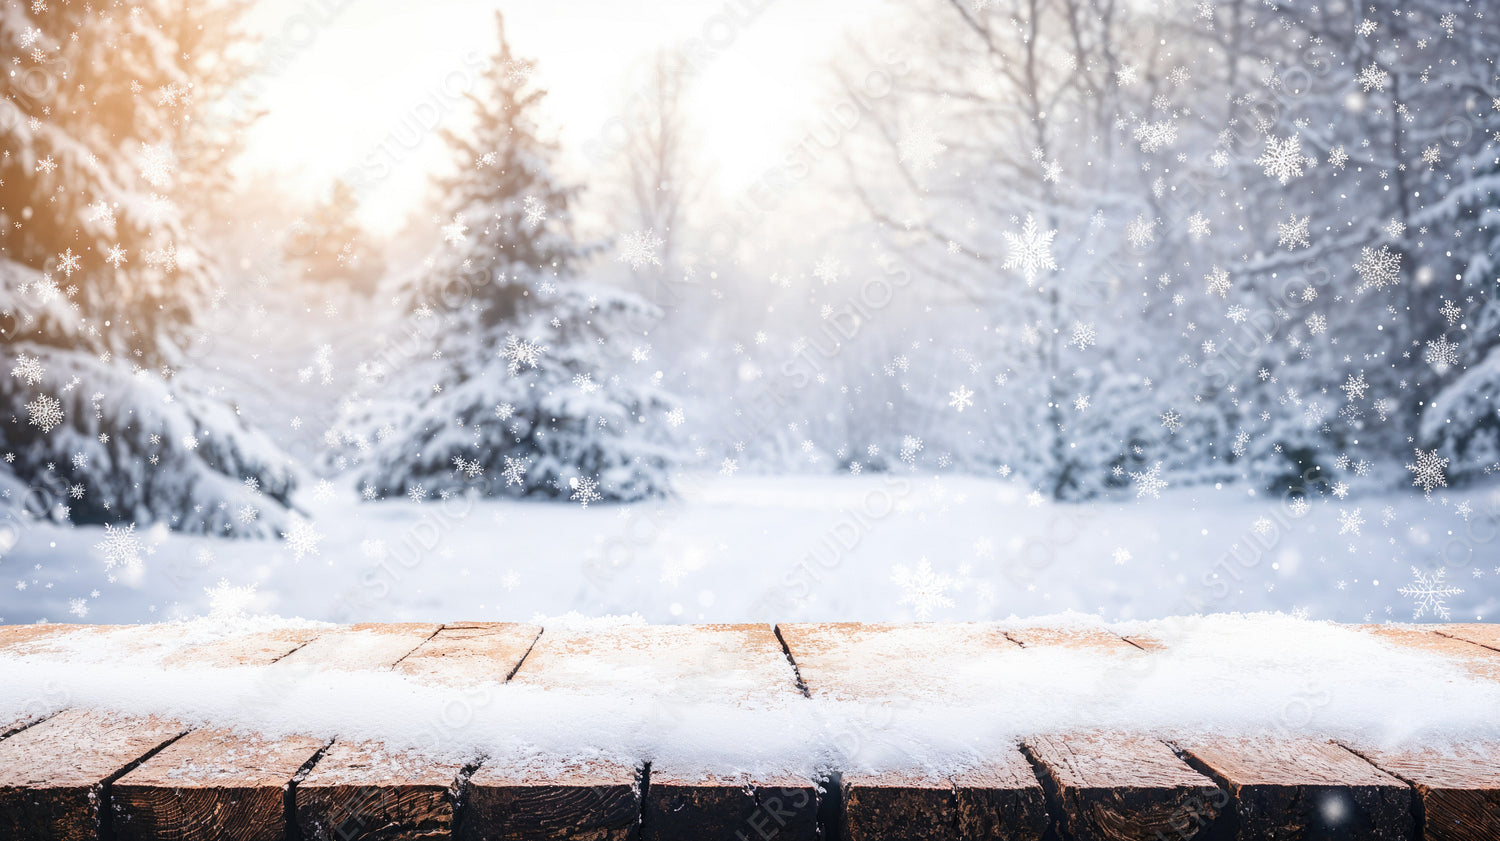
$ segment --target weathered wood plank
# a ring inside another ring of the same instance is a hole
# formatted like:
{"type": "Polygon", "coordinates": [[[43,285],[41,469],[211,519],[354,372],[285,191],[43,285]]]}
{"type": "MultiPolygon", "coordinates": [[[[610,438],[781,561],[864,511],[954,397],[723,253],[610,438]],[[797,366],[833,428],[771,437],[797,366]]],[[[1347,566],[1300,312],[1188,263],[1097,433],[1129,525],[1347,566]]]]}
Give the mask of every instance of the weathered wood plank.
{"type": "Polygon", "coordinates": [[[526,772],[495,766],[481,766],[469,780],[464,794],[465,806],[457,826],[458,841],[627,841],[634,838],[641,820],[641,772],[634,766],[603,762],[562,768],[537,768],[526,772]]]}
{"type": "Polygon", "coordinates": [[[673,841],[684,838],[733,840],[740,838],[760,838],[766,841],[814,841],[818,836],[817,815],[820,799],[818,787],[810,781],[789,776],[779,776],[748,779],[679,772],[653,765],[645,798],[641,837],[645,841],[673,841]]]}
{"type": "MultiPolygon", "coordinates": [[[[239,841],[240,835],[215,836],[216,827],[231,826],[246,839],[281,839],[287,830],[286,793],[298,772],[327,744],[326,740],[295,736],[272,740],[207,728],[189,735],[122,778],[114,796],[120,828],[140,827],[139,833],[129,838],[143,840],[159,836],[189,839],[228,837],[239,841]]],[[[438,630],[438,625],[391,624],[354,626],[321,633],[302,644],[292,639],[259,638],[245,647],[217,642],[181,652],[189,663],[225,667],[238,665],[245,659],[273,662],[266,671],[272,681],[293,680],[309,671],[388,670],[438,630]],[[277,648],[290,652],[280,657],[277,648]]]]}
{"type": "Polygon", "coordinates": [[[287,789],[294,776],[325,744],[324,740],[307,737],[291,737],[269,740],[215,728],[192,731],[119,779],[112,787],[110,798],[114,812],[113,830],[117,841],[209,841],[280,841],[285,835],[287,789]]]}
{"type": "MultiPolygon", "coordinates": [[[[295,794],[296,821],[305,839],[344,841],[369,837],[388,841],[452,833],[459,787],[467,762],[427,759],[418,754],[393,751],[381,744],[336,742],[297,786],[295,794]]],[[[472,690],[487,683],[504,683],[520,664],[541,631],[538,626],[506,623],[449,623],[396,663],[393,670],[428,685],[464,688],[462,704],[483,706],[492,700],[490,695],[472,690]]]]}
{"type": "Polygon", "coordinates": [[[1222,739],[1178,742],[1189,758],[1230,792],[1234,799],[1232,832],[1235,839],[1304,838],[1356,838],[1371,841],[1404,841],[1413,837],[1412,788],[1341,746],[1306,738],[1251,739],[1222,739]]]}
{"type": "Polygon", "coordinates": [[[845,772],[842,778],[844,805],[844,832],[849,841],[885,841],[896,839],[911,841],[954,841],[960,838],[958,797],[951,779],[945,775],[925,775],[917,773],[886,770],[878,772],[845,772]]]}
{"type": "Polygon", "coordinates": [[[1491,649],[1500,652],[1500,624],[1484,623],[1457,623],[1432,626],[1432,630],[1442,635],[1474,643],[1491,649]]]}
{"type": "Polygon", "coordinates": [[[392,841],[451,836],[460,781],[466,763],[425,758],[417,755],[391,751],[381,744],[366,742],[336,742],[321,755],[310,772],[295,786],[295,820],[303,841],[355,841],[361,839],[392,841]]]}
{"type": "Polygon", "coordinates": [[[543,630],[539,626],[510,623],[448,623],[398,663],[394,670],[428,684],[455,687],[468,687],[488,682],[505,683],[515,672],[543,630]]]}
{"type": "Polygon", "coordinates": [[[106,800],[108,785],[143,758],[180,736],[187,728],[173,721],[73,710],[57,714],[0,742],[0,838],[34,841],[95,839],[108,816],[99,808],[106,800]]]}
{"type": "Polygon", "coordinates": [[[1187,841],[1215,823],[1229,802],[1229,794],[1182,761],[1169,747],[1157,739],[1119,734],[1083,734],[1026,739],[1025,748],[1040,768],[1062,830],[1071,837],[1113,841],[1167,837],[1187,841]]]}
{"type": "Polygon", "coordinates": [[[1389,750],[1361,748],[1355,751],[1383,770],[1409,783],[1421,802],[1423,841],[1491,841],[1500,836],[1500,744],[1490,743],[1482,746],[1457,746],[1440,751],[1431,749],[1389,750]]]}
{"type": "Polygon", "coordinates": [[[1140,654],[1140,649],[1117,634],[1098,628],[1054,628],[1043,627],[1015,629],[1006,632],[1006,637],[1026,648],[1049,647],[1066,647],[1087,650],[1110,651],[1132,654],[1140,654]]]}
{"type": "Polygon", "coordinates": [[[996,839],[1000,841],[1036,841],[1044,836],[1050,823],[1043,793],[1027,759],[1017,750],[987,758],[983,765],[937,776],[904,771],[846,772],[842,778],[846,835],[852,841],[884,841],[888,839],[920,839],[924,841],[952,841],[956,839],[996,839]]]}
{"type": "MultiPolygon", "coordinates": [[[[851,840],[901,838],[940,839],[991,838],[1033,841],[1043,836],[1049,821],[1044,792],[1025,757],[1016,749],[987,757],[983,765],[944,772],[920,772],[910,768],[876,768],[847,771],[841,776],[844,801],[843,824],[851,840]]],[[[999,652],[1020,652],[1020,645],[993,626],[984,624],[918,625],[833,623],[781,625],[777,628],[811,697],[879,704],[918,698],[937,703],[952,700],[942,664],[959,662],[980,667],[999,652]]]]}
{"type": "Polygon", "coordinates": [[[324,634],[323,629],[277,629],[230,636],[214,642],[188,647],[164,658],[163,665],[169,667],[212,666],[220,667],[270,665],[324,634]]]}
{"type": "Polygon", "coordinates": [[[56,634],[71,632],[87,626],[51,623],[40,623],[24,625],[0,625],[0,655],[11,655],[24,654],[31,642],[56,634]]]}
{"type": "MultiPolygon", "coordinates": [[[[802,700],[795,676],[770,625],[631,625],[606,631],[543,631],[513,679],[517,685],[600,694],[621,692],[621,679],[653,688],[673,700],[744,705],[771,705],[802,700]]],[[[817,788],[808,780],[729,780],[667,767],[653,769],[640,809],[659,820],[646,820],[641,830],[648,838],[715,838],[729,826],[739,830],[756,817],[760,792],[772,790],[765,798],[777,798],[777,810],[785,810],[792,800],[809,794],[812,804],[806,820],[788,824],[781,837],[792,838],[791,831],[813,825],[817,788]],[[774,792],[779,789],[790,790],[786,797],[774,792]]],[[[591,798],[595,807],[610,811],[621,803],[635,769],[615,768],[604,789],[608,798],[591,798]]],[[[577,786],[557,786],[541,779],[540,793],[563,792],[576,799],[577,786]]],[[[549,802],[531,798],[531,807],[550,807],[549,802]]],[[[614,832],[619,822],[604,822],[614,832]]],[[[549,827],[558,828],[558,820],[549,819],[549,827]]],[[[475,778],[488,777],[483,767],[475,778]]]]}
{"type": "Polygon", "coordinates": [[[1476,677],[1500,681],[1500,654],[1481,645],[1428,630],[1384,625],[1365,625],[1358,628],[1383,640],[1404,648],[1420,651],[1452,662],[1476,677]]]}
{"type": "Polygon", "coordinates": [[[367,623],[354,625],[324,633],[277,661],[278,668],[284,670],[352,671],[392,667],[440,630],[440,624],[412,623],[377,624],[367,623]]]}

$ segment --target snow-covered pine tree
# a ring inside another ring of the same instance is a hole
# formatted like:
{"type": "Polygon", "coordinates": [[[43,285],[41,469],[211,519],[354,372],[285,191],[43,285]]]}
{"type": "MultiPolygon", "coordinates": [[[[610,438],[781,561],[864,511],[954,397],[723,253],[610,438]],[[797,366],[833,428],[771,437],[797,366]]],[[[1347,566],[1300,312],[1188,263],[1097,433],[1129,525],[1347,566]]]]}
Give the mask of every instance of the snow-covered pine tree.
{"type": "Polygon", "coordinates": [[[501,15],[496,15],[499,46],[470,99],[476,117],[471,132],[445,134],[458,163],[457,173],[438,182],[445,210],[444,241],[403,288],[411,310],[411,336],[430,340],[408,359],[385,359],[382,374],[401,369],[377,398],[354,401],[356,431],[349,435],[360,450],[360,477],[367,496],[402,493],[416,498],[475,489],[486,495],[556,495],[582,502],[637,499],[667,492],[672,451],[661,432],[671,402],[655,374],[636,373],[649,352],[645,332],[659,313],[643,300],[612,288],[583,284],[570,276],[583,251],[569,234],[569,206],[578,188],[560,183],[551,170],[556,146],[542,135],[536,111],[545,92],[532,83],[533,66],[512,56],[501,15]]]}
{"type": "Polygon", "coordinates": [[[336,179],[330,190],[327,199],[316,206],[307,217],[295,225],[287,244],[287,256],[302,266],[307,279],[317,282],[344,282],[354,291],[371,292],[385,271],[384,259],[379,250],[373,245],[356,218],[359,202],[353,186],[345,179],[336,179]]]}
{"type": "Polygon", "coordinates": [[[0,45],[17,60],[0,81],[0,310],[2,316],[0,385],[0,481],[30,514],[87,523],[163,521],[189,531],[261,535],[275,530],[293,482],[277,447],[247,427],[234,409],[175,375],[194,346],[210,338],[192,333],[193,315],[212,305],[216,282],[212,261],[196,242],[186,200],[220,175],[220,159],[246,115],[203,119],[231,78],[240,3],[180,3],[148,1],[104,8],[74,3],[6,3],[0,7],[0,45]],[[210,164],[195,154],[210,149],[210,164]]]}

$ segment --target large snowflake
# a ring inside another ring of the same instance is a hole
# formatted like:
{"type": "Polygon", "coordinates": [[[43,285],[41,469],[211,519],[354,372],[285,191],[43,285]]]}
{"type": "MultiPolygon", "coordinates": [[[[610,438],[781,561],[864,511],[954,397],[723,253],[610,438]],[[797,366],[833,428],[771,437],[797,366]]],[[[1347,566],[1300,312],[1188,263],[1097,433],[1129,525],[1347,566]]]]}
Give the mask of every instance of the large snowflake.
{"type": "Polygon", "coordinates": [[[1020,235],[1004,232],[1009,252],[1003,265],[1005,269],[1019,269],[1025,278],[1028,286],[1032,285],[1038,271],[1042,269],[1056,270],[1058,268],[1051,253],[1052,241],[1058,231],[1054,230],[1044,232],[1040,230],[1032,215],[1028,214],[1020,235]]]}
{"type": "Polygon", "coordinates": [[[657,253],[664,243],[655,233],[653,228],[627,234],[621,237],[618,248],[619,261],[629,263],[632,269],[639,270],[649,265],[661,266],[661,261],[657,253]]]}
{"type": "Polygon", "coordinates": [[[1361,280],[1361,286],[1382,289],[1400,282],[1400,261],[1399,256],[1391,252],[1388,245],[1383,245],[1377,250],[1371,247],[1362,248],[1360,256],[1354,267],[1361,280]]]}
{"type": "Polygon", "coordinates": [[[94,547],[103,554],[106,570],[119,566],[133,567],[141,563],[144,548],[139,537],[134,534],[135,523],[122,526],[108,523],[105,527],[104,539],[94,547]]]}
{"type": "Polygon", "coordinates": [[[944,594],[953,584],[952,578],[934,573],[928,560],[924,557],[919,560],[914,570],[901,563],[893,567],[892,581],[903,590],[897,604],[911,604],[918,619],[925,619],[936,608],[953,606],[953,600],[944,594]]]}
{"type": "Polygon", "coordinates": [[[1440,569],[1429,575],[1425,574],[1415,567],[1411,567],[1414,583],[1397,589],[1399,593],[1414,600],[1414,611],[1413,618],[1420,618],[1429,613],[1439,618],[1446,620],[1450,618],[1450,612],[1445,599],[1455,595],[1462,594],[1464,590],[1446,584],[1445,580],[1446,570],[1440,569]]]}
{"type": "Polygon", "coordinates": [[[29,414],[29,422],[40,429],[44,433],[49,432],[63,421],[63,414],[61,404],[57,399],[43,393],[25,405],[29,414]]]}
{"type": "Polygon", "coordinates": [[[1295,134],[1283,140],[1279,140],[1273,136],[1268,136],[1264,153],[1254,161],[1263,168],[1265,175],[1276,178],[1285,186],[1291,178],[1303,175],[1302,167],[1304,160],[1300,147],[1300,137],[1295,134]]]}
{"type": "Polygon", "coordinates": [[[542,355],[549,348],[511,334],[499,353],[500,357],[506,360],[509,373],[513,376],[517,375],[523,366],[529,368],[536,368],[542,355]]]}
{"type": "Polygon", "coordinates": [[[1138,499],[1150,494],[1152,498],[1160,498],[1160,492],[1168,486],[1168,482],[1161,477],[1162,462],[1158,461],[1148,470],[1141,472],[1129,472],[1130,477],[1135,481],[1138,499]]]}
{"type": "Polygon", "coordinates": [[[1438,487],[1446,487],[1446,479],[1444,475],[1444,470],[1449,463],[1449,459],[1440,457],[1436,448],[1429,452],[1425,452],[1415,448],[1416,462],[1405,465],[1414,475],[1413,485],[1421,486],[1429,497],[1432,490],[1438,487]]]}

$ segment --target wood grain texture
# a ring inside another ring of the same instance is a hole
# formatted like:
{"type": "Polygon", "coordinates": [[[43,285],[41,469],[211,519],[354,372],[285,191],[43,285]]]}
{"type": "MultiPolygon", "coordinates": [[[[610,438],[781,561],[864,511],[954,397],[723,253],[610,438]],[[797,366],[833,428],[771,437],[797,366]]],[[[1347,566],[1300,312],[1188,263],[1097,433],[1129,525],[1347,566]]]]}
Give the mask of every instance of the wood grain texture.
{"type": "Polygon", "coordinates": [[[944,661],[983,664],[997,653],[1021,648],[996,627],[982,623],[924,624],[850,623],[791,623],[776,626],[806,687],[814,697],[854,700],[910,698],[946,698],[950,687],[932,677],[935,664],[944,661]]]}
{"type": "Polygon", "coordinates": [[[844,806],[844,835],[850,841],[956,841],[960,838],[958,798],[951,779],[945,776],[889,771],[875,772],[846,772],[842,778],[844,806]]]}
{"type": "Polygon", "coordinates": [[[163,665],[172,668],[207,666],[212,667],[256,666],[274,663],[320,636],[324,631],[320,629],[277,629],[232,636],[210,643],[187,647],[164,658],[163,665]]]}
{"type": "Polygon", "coordinates": [[[1457,624],[1435,625],[1431,629],[1442,635],[1470,642],[1500,652],[1500,624],[1482,623],[1455,623],[1457,624]]]}
{"type": "Polygon", "coordinates": [[[390,668],[439,631],[439,624],[357,624],[324,633],[277,661],[275,665],[280,670],[352,671],[390,668]]]}
{"type": "MultiPolygon", "coordinates": [[[[461,776],[467,763],[391,751],[381,744],[335,742],[297,787],[294,798],[297,824],[304,838],[337,841],[368,838],[384,841],[451,836],[461,776]]],[[[392,669],[424,684],[468,689],[488,683],[504,683],[526,655],[541,629],[530,625],[470,622],[446,624],[398,661],[392,669]]],[[[489,695],[465,693],[464,704],[484,704],[492,700],[489,695]]]]}
{"type": "Polygon", "coordinates": [[[100,807],[106,797],[108,784],[138,761],[179,736],[187,728],[173,721],[69,710],[19,732],[0,743],[0,838],[45,841],[52,839],[94,839],[105,817],[100,807]]]}
{"type": "Polygon", "coordinates": [[[815,841],[818,835],[817,814],[820,798],[818,787],[810,781],[789,777],[748,779],[701,774],[685,774],[653,765],[643,807],[641,841],[674,841],[678,839],[716,839],[759,838],[765,841],[815,841]]]}
{"type": "Polygon", "coordinates": [[[1017,749],[987,757],[985,764],[955,772],[950,778],[955,791],[958,834],[963,839],[995,839],[999,841],[1037,841],[1043,837],[1051,822],[1043,789],[1026,757],[1017,749]]]}
{"type": "Polygon", "coordinates": [[[985,764],[942,777],[908,772],[847,773],[841,778],[844,798],[842,830],[851,841],[885,841],[889,839],[921,839],[925,841],[961,841],[965,839],[992,839],[996,841],[1037,841],[1045,836],[1051,823],[1044,793],[1027,759],[1017,750],[988,758],[985,764]]]}
{"type": "Polygon", "coordinates": [[[1408,649],[1422,652],[1451,662],[1473,676],[1485,679],[1500,681],[1500,653],[1481,645],[1426,629],[1384,625],[1363,625],[1360,629],[1388,643],[1408,649]]]}
{"type": "Polygon", "coordinates": [[[1131,655],[1142,654],[1141,649],[1119,636],[1104,629],[1088,628],[1023,628],[1004,632],[1008,638],[1026,648],[1047,647],[1065,647],[1083,650],[1112,652],[1131,655]]]}
{"type": "Polygon", "coordinates": [[[279,841],[286,833],[286,791],[294,776],[325,744],[323,740],[306,737],[290,737],[269,740],[217,728],[192,731],[120,778],[110,792],[117,841],[209,841],[279,841]]]}
{"type": "Polygon", "coordinates": [[[1492,841],[1500,836],[1500,742],[1449,748],[1441,751],[1430,749],[1391,750],[1360,748],[1354,750],[1378,767],[1410,784],[1421,802],[1423,841],[1492,841]]]}
{"type": "Polygon", "coordinates": [[[1026,739],[1026,749],[1041,770],[1061,830],[1074,838],[1116,841],[1162,837],[1190,840],[1217,822],[1229,799],[1228,793],[1188,765],[1160,740],[1119,734],[1086,734],[1026,739]]]}
{"type": "Polygon", "coordinates": [[[418,839],[451,837],[463,763],[440,760],[388,750],[383,744],[366,742],[336,742],[319,757],[315,766],[297,785],[294,793],[295,819],[303,841],[412,841],[418,839]]]}
{"type": "Polygon", "coordinates": [[[394,670],[427,684],[454,687],[468,687],[488,682],[505,683],[517,669],[543,630],[539,626],[510,623],[471,623],[448,623],[399,662],[394,670]]]}
{"type": "Polygon", "coordinates": [[[626,841],[636,836],[641,816],[641,771],[633,766],[604,762],[555,768],[538,768],[527,771],[482,765],[469,780],[456,835],[460,841],[626,841]]]}
{"type": "Polygon", "coordinates": [[[1232,836],[1239,839],[1349,838],[1370,841],[1406,841],[1414,836],[1413,795],[1410,787],[1341,746],[1305,738],[1265,739],[1226,739],[1178,743],[1190,759],[1232,793],[1235,803],[1232,836]]]}
{"type": "Polygon", "coordinates": [[[40,623],[23,625],[0,625],[0,656],[24,654],[29,647],[29,643],[55,634],[68,633],[88,626],[51,623],[40,623]]]}
{"type": "Polygon", "coordinates": [[[674,696],[729,704],[779,702],[800,695],[794,671],[786,659],[772,626],[757,624],[665,626],[632,625],[602,632],[543,631],[512,680],[516,683],[551,689],[608,693],[617,691],[621,677],[638,684],[651,684],[674,696]]]}

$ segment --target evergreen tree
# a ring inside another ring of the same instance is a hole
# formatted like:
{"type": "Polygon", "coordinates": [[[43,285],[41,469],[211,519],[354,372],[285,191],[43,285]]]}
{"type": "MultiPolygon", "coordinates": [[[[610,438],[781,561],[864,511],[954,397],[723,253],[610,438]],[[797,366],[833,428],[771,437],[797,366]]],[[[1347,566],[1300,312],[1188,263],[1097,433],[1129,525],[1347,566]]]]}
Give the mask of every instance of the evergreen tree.
{"type": "Polygon", "coordinates": [[[343,281],[355,290],[371,291],[385,271],[384,260],[357,221],[358,198],[352,186],[345,180],[338,178],[330,189],[328,198],[317,206],[308,217],[295,226],[287,246],[288,255],[302,264],[307,278],[317,282],[343,281]]]}
{"type": "Polygon", "coordinates": [[[423,359],[387,359],[377,375],[401,368],[401,376],[377,398],[354,402],[359,430],[348,435],[359,449],[366,495],[404,493],[415,497],[479,487],[488,495],[558,495],[586,503],[600,499],[629,500],[666,492],[670,451],[657,433],[670,403],[655,375],[634,374],[628,366],[649,353],[644,331],[658,314],[644,301],[616,290],[582,284],[569,277],[583,252],[569,234],[569,206],[577,188],[559,183],[550,169],[556,146],[542,136],[537,114],[544,92],[533,84],[531,65],[513,57],[498,13],[499,47],[470,100],[476,116],[471,133],[445,135],[457,158],[457,172],[439,182],[445,209],[443,242],[405,287],[415,337],[430,356],[423,359]]]}
{"type": "Polygon", "coordinates": [[[293,483],[279,452],[268,440],[247,428],[237,411],[192,385],[176,371],[212,337],[193,332],[193,315],[214,304],[216,277],[213,261],[196,240],[191,213],[200,197],[223,177],[222,159],[250,115],[237,111],[210,116],[210,106],[235,76],[240,3],[179,4],[162,1],[97,8],[89,4],[7,2],[0,10],[0,42],[16,62],[0,81],[0,307],[5,375],[0,377],[0,453],[4,460],[0,482],[25,489],[16,495],[32,513],[76,522],[163,521],[186,530],[255,534],[273,531],[293,483]]]}

